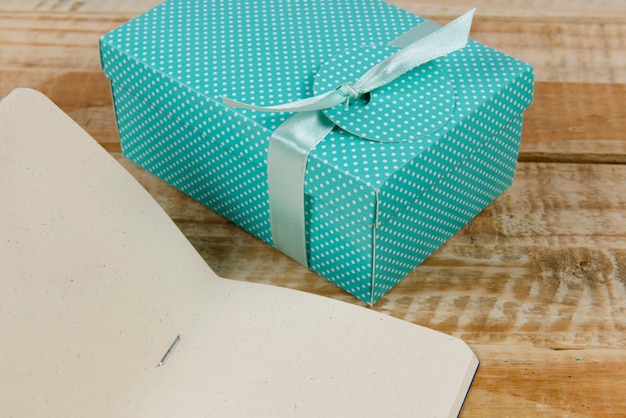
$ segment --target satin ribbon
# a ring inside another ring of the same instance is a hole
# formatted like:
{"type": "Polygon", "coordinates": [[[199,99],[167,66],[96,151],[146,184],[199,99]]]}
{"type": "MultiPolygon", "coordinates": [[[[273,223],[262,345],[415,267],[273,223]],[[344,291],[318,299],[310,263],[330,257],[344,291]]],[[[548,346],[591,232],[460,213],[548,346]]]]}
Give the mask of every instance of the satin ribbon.
{"type": "Polygon", "coordinates": [[[424,28],[419,25],[390,43],[391,45],[404,47],[368,70],[354,82],[349,82],[339,86],[334,90],[312,97],[299,100],[289,103],[272,106],[257,106],[237,101],[223,97],[224,102],[230,107],[272,112],[302,112],[320,110],[331,108],[339,104],[348,105],[350,101],[358,99],[362,95],[385,85],[396,79],[408,71],[421,65],[462,48],[466,45],[475,8],[468,12],[448,24],[433,31],[433,21],[424,28]]]}
{"type": "Polygon", "coordinates": [[[320,111],[339,105],[348,106],[364,94],[386,85],[412,69],[464,47],[467,43],[475,8],[468,12],[443,27],[433,22],[426,21],[403,34],[388,44],[402,49],[370,68],[357,80],[340,85],[336,89],[311,97],[284,104],[269,106],[255,106],[223,97],[225,104],[232,107],[271,112],[298,112],[278,127],[271,137],[268,152],[268,178],[271,233],[275,247],[308,268],[308,260],[306,252],[306,239],[304,201],[304,188],[306,167],[310,151],[336,126],[320,111]]]}

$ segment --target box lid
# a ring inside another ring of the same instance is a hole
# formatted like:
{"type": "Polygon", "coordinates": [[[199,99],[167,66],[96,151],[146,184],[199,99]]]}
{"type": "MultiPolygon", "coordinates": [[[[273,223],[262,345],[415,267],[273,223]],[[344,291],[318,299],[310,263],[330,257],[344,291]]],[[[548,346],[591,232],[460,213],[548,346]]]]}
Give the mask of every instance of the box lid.
{"type": "MultiPolygon", "coordinates": [[[[315,0],[304,2],[281,0],[254,1],[230,0],[215,2],[170,0],[102,37],[103,66],[110,79],[124,77],[130,69],[115,64],[120,56],[137,68],[143,68],[208,100],[228,119],[252,122],[258,130],[257,141],[243,140],[222,144],[251,160],[255,164],[265,164],[267,146],[271,133],[292,114],[266,113],[225,107],[221,100],[222,95],[258,105],[272,105],[311,96],[317,72],[323,64],[347,50],[361,49],[371,45],[384,45],[424,20],[382,1],[360,0],[315,0]]],[[[310,153],[305,189],[332,217],[338,214],[367,223],[385,222],[407,207],[500,130],[513,116],[522,112],[532,101],[532,67],[471,40],[466,48],[436,60],[437,67],[446,75],[453,92],[453,111],[444,123],[413,140],[386,142],[365,140],[336,128],[310,153]]]]}

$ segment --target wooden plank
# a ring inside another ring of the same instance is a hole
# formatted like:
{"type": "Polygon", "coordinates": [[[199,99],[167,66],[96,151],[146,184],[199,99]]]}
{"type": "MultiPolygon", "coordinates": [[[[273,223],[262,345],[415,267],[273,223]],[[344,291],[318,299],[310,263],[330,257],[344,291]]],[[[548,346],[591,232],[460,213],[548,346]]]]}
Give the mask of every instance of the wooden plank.
{"type": "Polygon", "coordinates": [[[580,140],[595,139],[619,141],[623,141],[626,130],[626,105],[626,84],[580,83],[544,83],[540,82],[535,85],[534,102],[525,114],[524,129],[526,130],[524,138],[525,142],[535,142],[548,141],[557,143],[561,140],[580,140]]]}
{"type": "MultiPolygon", "coordinates": [[[[547,83],[537,82],[535,100],[525,115],[520,161],[531,162],[626,163],[626,142],[623,137],[626,127],[626,85],[620,84],[566,83],[547,83]]],[[[12,86],[25,86],[35,88],[46,94],[110,151],[120,150],[108,81],[100,71],[69,71],[39,70],[36,75],[28,71],[3,71],[2,84],[6,86],[6,95],[12,86]]]]}
{"type": "MultiPolygon", "coordinates": [[[[605,19],[626,15],[626,5],[620,0],[559,0],[548,2],[544,0],[518,0],[514,2],[507,0],[441,0],[437,1],[429,0],[388,0],[393,4],[421,15],[437,15],[456,16],[461,14],[471,7],[476,7],[482,15],[489,16],[522,17],[526,19],[539,17],[549,19],[568,17],[576,18],[581,16],[587,19],[605,19]]],[[[117,12],[138,14],[162,2],[162,0],[3,0],[0,10],[14,12],[29,12],[33,11],[53,13],[109,13],[113,10],[117,12]]]]}
{"type": "Polygon", "coordinates": [[[116,13],[135,16],[163,2],[163,0],[3,0],[0,10],[13,13],[45,12],[49,14],[54,13],[64,14],[69,12],[74,13],[110,13],[113,11],[116,13]]]}
{"type": "MultiPolygon", "coordinates": [[[[430,313],[420,313],[421,319],[434,326],[458,320],[465,338],[471,334],[473,341],[486,341],[484,331],[493,331],[488,339],[514,342],[531,341],[552,346],[571,346],[586,345],[591,341],[598,345],[624,345],[624,275],[618,271],[624,260],[624,210],[623,200],[614,210],[605,210],[600,217],[595,202],[585,208],[582,201],[569,198],[590,194],[582,189],[583,185],[591,186],[590,190],[600,187],[606,173],[615,171],[623,176],[625,170],[614,167],[593,168],[581,174],[577,166],[522,165],[513,188],[471,224],[446,248],[429,261],[427,268],[415,273],[421,279],[407,283],[409,294],[417,290],[418,300],[412,300],[407,308],[424,306],[420,299],[434,307],[430,313]],[[438,294],[435,290],[442,275],[456,286],[462,285],[461,304],[456,318],[440,308],[449,302],[456,306],[458,296],[450,298],[446,291],[438,294]],[[590,333],[582,335],[590,321],[599,321],[590,333]],[[421,283],[433,283],[435,288],[423,289],[421,283]],[[608,315],[598,317],[599,311],[608,315]]],[[[622,176],[611,180],[617,190],[623,189],[622,176]]],[[[609,196],[604,200],[600,199],[600,207],[618,199],[609,196]]]]}
{"type": "MultiPolygon", "coordinates": [[[[459,336],[471,344],[530,344],[557,349],[593,347],[626,347],[626,182],[626,165],[545,164],[521,163],[513,186],[377,304],[375,309],[393,316],[459,336]]],[[[158,200],[218,275],[234,279],[266,283],[309,291],[354,303],[355,299],[281,254],[124,160],[119,159],[158,200]]]]}
{"type": "MultiPolygon", "coordinates": [[[[516,22],[500,18],[478,18],[472,32],[472,37],[507,53],[529,62],[536,67],[537,79],[541,81],[567,81],[626,82],[626,29],[623,23],[597,22],[540,22],[526,21],[516,22]]],[[[69,28],[63,14],[5,14],[0,15],[3,50],[1,66],[34,68],[47,66],[69,68],[89,68],[93,70],[98,69],[97,46],[98,37],[126,21],[129,16],[111,14],[107,17],[97,14],[71,14],[72,24],[69,28]],[[65,50],[51,50],[62,46],[65,50]]]]}
{"type": "Polygon", "coordinates": [[[622,140],[608,140],[596,139],[592,137],[585,139],[576,140],[560,139],[555,134],[555,141],[531,141],[522,142],[521,151],[519,161],[526,162],[558,162],[575,163],[579,162],[590,163],[619,164],[626,164],[626,141],[622,140]]]}
{"type": "Polygon", "coordinates": [[[540,0],[470,0],[389,0],[389,2],[419,15],[426,16],[439,16],[447,18],[460,15],[470,8],[477,8],[478,17],[517,19],[522,20],[548,20],[552,21],[569,19],[583,20],[610,20],[621,17],[626,16],[626,4],[619,0],[554,0],[550,1],[540,0]]]}
{"type": "MultiPolygon", "coordinates": [[[[118,149],[108,83],[101,71],[97,43],[100,36],[125,21],[125,17],[112,14],[108,17],[87,13],[71,15],[71,25],[66,24],[69,15],[40,13],[32,14],[0,14],[0,96],[4,96],[16,86],[32,87],[45,93],[109,150],[118,149]]],[[[619,71],[624,62],[606,58],[604,67],[580,66],[577,59],[588,61],[586,53],[576,58],[559,60],[555,67],[548,58],[544,64],[538,60],[535,102],[527,112],[520,161],[569,161],[619,163],[626,159],[622,134],[626,127],[626,84],[570,83],[542,83],[541,79],[592,79],[596,81],[626,77],[626,71],[619,71]]],[[[600,51],[607,56],[626,57],[626,52],[620,53],[626,44],[626,25],[604,24],[508,22],[483,20],[479,22],[473,33],[486,42],[501,47],[516,56],[533,55],[535,50],[548,51],[545,56],[579,56],[571,51],[600,51]],[[585,33],[597,33],[593,36],[581,36],[585,33]]]]}
{"type": "Polygon", "coordinates": [[[516,21],[500,18],[477,20],[472,29],[472,38],[533,65],[535,69],[536,79],[542,81],[594,82],[599,83],[626,83],[626,16],[616,21],[566,21],[548,22],[527,20],[516,21]]]}
{"type": "MultiPolygon", "coordinates": [[[[615,13],[602,19],[586,19],[582,20],[560,19],[555,21],[537,20],[536,16],[543,16],[535,3],[531,18],[521,20],[499,15],[478,14],[472,33],[473,38],[534,65],[538,81],[626,82],[626,13],[619,14],[615,5],[615,13]]],[[[18,54],[3,47],[8,61],[19,63],[20,58],[27,58],[33,62],[25,62],[26,66],[44,66],[45,60],[63,62],[68,67],[87,64],[80,60],[85,51],[42,51],[40,47],[56,45],[66,48],[89,45],[90,54],[98,51],[93,48],[100,36],[132,17],[139,14],[141,10],[129,6],[125,12],[113,12],[113,5],[92,9],[86,7],[94,2],[83,3],[77,10],[91,10],[91,12],[64,14],[61,10],[73,2],[57,2],[53,4],[40,3],[43,11],[55,6],[56,13],[0,13],[0,27],[3,44],[19,46],[18,54]],[[71,26],[66,26],[67,19],[71,19],[71,26]]],[[[416,3],[397,1],[400,6],[415,12],[416,3]]],[[[421,13],[427,17],[432,17],[443,22],[448,20],[453,15],[437,16],[421,13]]],[[[11,10],[10,5],[2,4],[0,10],[11,10]]],[[[487,10],[505,10],[501,7],[487,10]]],[[[579,5],[583,11],[587,9],[579,5]]]]}
{"type": "Polygon", "coordinates": [[[626,349],[605,349],[555,350],[547,348],[534,348],[526,346],[474,345],[472,347],[482,361],[462,411],[461,417],[518,417],[522,416],[563,417],[589,417],[622,416],[626,408],[626,349]]]}
{"type": "Polygon", "coordinates": [[[626,163],[626,143],[624,135],[626,131],[626,88],[626,84],[578,83],[544,83],[540,82],[535,85],[534,102],[525,113],[520,161],[626,163]]]}
{"type": "Polygon", "coordinates": [[[626,165],[543,164],[526,163],[520,164],[513,186],[399,286],[399,298],[390,293],[379,309],[391,308],[387,313],[452,333],[474,343],[530,344],[552,348],[601,347],[626,347],[626,200],[626,165]]]}
{"type": "Polygon", "coordinates": [[[38,13],[32,14],[24,13],[8,14],[0,14],[0,97],[3,97],[16,87],[30,87],[43,92],[102,144],[106,149],[119,150],[119,143],[108,82],[100,66],[100,57],[98,47],[99,37],[108,31],[124,23],[127,19],[123,16],[106,17],[95,15],[83,15],[38,13]]]}
{"type": "MultiPolygon", "coordinates": [[[[626,185],[623,181],[626,167],[615,165],[541,164],[521,163],[513,187],[385,297],[373,309],[461,337],[471,345],[482,362],[463,410],[462,417],[537,416],[556,416],[590,417],[618,414],[625,410],[626,368],[626,185]]],[[[295,288],[355,303],[355,299],[203,207],[117,155],[121,162],[135,174],[168,212],[217,273],[230,278],[295,288]]]]}

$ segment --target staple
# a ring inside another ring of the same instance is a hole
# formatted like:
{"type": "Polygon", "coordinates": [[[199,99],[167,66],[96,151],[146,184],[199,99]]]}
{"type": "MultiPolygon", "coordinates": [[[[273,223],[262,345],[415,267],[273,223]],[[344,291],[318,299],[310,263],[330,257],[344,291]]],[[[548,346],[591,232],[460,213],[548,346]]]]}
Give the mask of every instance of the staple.
{"type": "Polygon", "coordinates": [[[162,366],[180,340],[181,339],[181,335],[180,334],[176,336],[176,337],[165,353],[156,367],[158,367],[162,366]]]}

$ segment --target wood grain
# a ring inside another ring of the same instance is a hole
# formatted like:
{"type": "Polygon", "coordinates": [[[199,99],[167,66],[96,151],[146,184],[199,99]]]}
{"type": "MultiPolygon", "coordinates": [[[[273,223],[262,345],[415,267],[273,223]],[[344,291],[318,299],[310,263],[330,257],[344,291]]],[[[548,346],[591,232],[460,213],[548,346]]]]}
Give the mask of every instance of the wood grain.
{"type": "MultiPolygon", "coordinates": [[[[626,234],[626,3],[620,0],[515,0],[391,0],[398,6],[442,23],[472,7],[479,7],[471,37],[533,64],[537,81],[534,104],[526,111],[519,167],[512,187],[376,305],[373,309],[463,338],[477,353],[482,362],[461,416],[469,417],[524,416],[587,417],[625,415],[626,405],[626,234]]],[[[357,300],[121,157],[108,83],[99,67],[98,38],[161,0],[7,0],[0,3],[0,98],[19,85],[43,91],[117,158],[157,199],[212,268],[221,276],[294,288],[358,304],[357,300]]]]}
{"type": "MultiPolygon", "coordinates": [[[[477,8],[482,15],[493,17],[504,17],[527,20],[564,18],[575,19],[613,19],[617,17],[626,15],[626,4],[620,0],[517,0],[513,2],[509,0],[419,0],[390,0],[391,3],[422,16],[432,15],[449,16],[457,16],[471,8],[477,8]]],[[[163,0],[3,0],[2,10],[14,13],[21,12],[72,13],[99,13],[129,15],[135,16],[159,4],[163,0]]]]}
{"type": "MultiPolygon", "coordinates": [[[[595,347],[626,347],[626,181],[626,167],[619,165],[597,165],[522,163],[518,169],[513,186],[377,304],[375,309],[406,320],[456,335],[471,343],[503,343],[516,345],[529,342],[556,349],[579,348],[590,344],[595,347]],[[598,190],[592,197],[586,192],[590,187],[598,190]]],[[[119,161],[140,180],[149,192],[153,194],[218,275],[241,280],[255,281],[304,290],[353,302],[354,298],[287,258],[129,162],[116,153],[119,161]],[[237,263],[237,259],[246,259],[245,267],[237,263]],[[287,274],[276,276],[276,269],[287,274]]]]}
{"type": "MultiPolygon", "coordinates": [[[[473,37],[520,58],[526,57],[536,68],[537,83],[534,103],[527,112],[520,160],[525,161],[574,161],[615,163],[624,161],[624,146],[620,135],[626,127],[626,72],[626,23],[603,23],[595,18],[586,23],[561,18],[557,23],[537,22],[530,18],[522,20],[499,16],[479,19],[472,32],[473,37]],[[602,52],[604,58],[592,68],[590,56],[602,52]],[[562,83],[543,83],[555,80],[567,81],[562,83]],[[569,59],[556,60],[561,55],[569,59]],[[583,79],[591,82],[579,83],[583,79]]],[[[33,7],[43,8],[46,12],[37,14],[0,12],[0,33],[3,39],[0,54],[0,96],[4,96],[15,86],[32,87],[44,92],[109,150],[119,149],[117,135],[110,127],[114,124],[108,82],[100,69],[97,45],[99,37],[139,12],[132,3],[122,3],[117,15],[103,3],[75,2],[73,8],[88,12],[72,12],[70,24],[62,11],[70,2],[32,2],[33,7]]],[[[412,9],[414,2],[397,2],[402,7],[412,9]]],[[[21,3],[25,9],[28,2],[21,3]]]]}
{"type": "Polygon", "coordinates": [[[626,409],[626,402],[623,394],[626,387],[624,376],[626,372],[626,352],[620,349],[603,349],[589,348],[582,350],[559,350],[522,346],[489,345],[472,345],[481,360],[479,370],[462,412],[462,417],[614,417],[623,416],[626,409]]]}
{"type": "MultiPolygon", "coordinates": [[[[373,309],[463,338],[477,353],[482,362],[463,411],[463,416],[605,416],[626,411],[626,372],[626,182],[626,168],[622,165],[521,163],[512,187],[376,305],[373,309]]],[[[119,161],[129,169],[156,198],[215,271],[224,277],[294,288],[355,303],[354,298],[297,264],[124,159],[118,154],[119,161]]]]}
{"type": "Polygon", "coordinates": [[[534,102],[525,115],[523,138],[520,161],[596,162],[607,163],[626,163],[624,135],[626,128],[626,85],[614,83],[541,83],[536,84],[534,102]]]}

